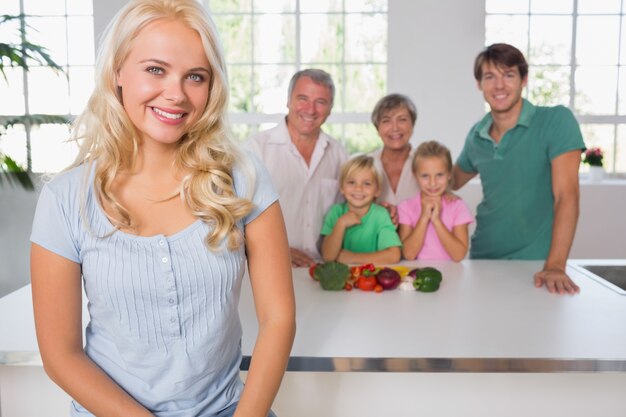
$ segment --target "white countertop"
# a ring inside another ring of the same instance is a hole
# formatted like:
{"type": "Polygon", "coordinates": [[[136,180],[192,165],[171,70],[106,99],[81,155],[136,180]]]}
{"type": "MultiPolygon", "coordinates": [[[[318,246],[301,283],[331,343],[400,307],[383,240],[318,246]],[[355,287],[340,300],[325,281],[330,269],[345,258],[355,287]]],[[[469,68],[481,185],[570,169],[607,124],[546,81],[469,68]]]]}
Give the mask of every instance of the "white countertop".
{"type": "MultiPolygon", "coordinates": [[[[581,294],[558,296],[534,287],[532,277],[543,263],[532,261],[465,261],[460,263],[444,262],[412,263],[412,265],[433,266],[441,270],[444,278],[440,290],[434,293],[407,292],[396,290],[380,293],[353,291],[327,292],[309,278],[306,269],[294,269],[294,281],[297,298],[297,334],[291,357],[296,358],[351,358],[346,361],[335,361],[334,369],[363,370],[379,367],[439,371],[459,370],[459,366],[480,371],[550,371],[577,370],[586,371],[605,370],[626,371],[626,298],[569,267],[568,272],[581,288],[581,294]],[[358,358],[380,358],[374,363],[359,365],[358,358]],[[456,360],[457,364],[449,364],[444,360],[456,360]]],[[[257,328],[254,320],[244,320],[243,352],[251,352],[257,328]]],[[[245,285],[242,294],[241,309],[243,317],[252,317],[253,312],[249,285],[245,285]]]]}
{"type": "MultiPolygon", "coordinates": [[[[581,288],[581,294],[558,296],[533,286],[532,275],[542,266],[540,261],[487,261],[467,260],[460,263],[446,262],[413,263],[405,265],[434,266],[443,272],[443,280],[440,290],[434,293],[407,292],[396,290],[381,293],[354,291],[327,292],[309,278],[307,269],[293,269],[297,304],[297,334],[292,353],[291,370],[354,370],[533,372],[566,371],[626,371],[626,298],[570,267],[567,271],[581,288]]],[[[34,329],[30,286],[26,286],[0,299],[0,364],[40,364],[34,329]]],[[[242,289],[240,309],[244,333],[242,344],[244,356],[251,354],[257,329],[250,285],[246,279],[242,289]]]]}

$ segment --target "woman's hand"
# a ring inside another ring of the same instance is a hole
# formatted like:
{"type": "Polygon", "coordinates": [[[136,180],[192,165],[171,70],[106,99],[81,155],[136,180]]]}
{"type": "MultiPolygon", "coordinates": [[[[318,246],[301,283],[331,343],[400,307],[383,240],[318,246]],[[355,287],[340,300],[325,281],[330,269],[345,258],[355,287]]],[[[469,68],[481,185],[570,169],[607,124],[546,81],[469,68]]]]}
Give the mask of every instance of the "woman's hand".
{"type": "Polygon", "coordinates": [[[399,221],[398,217],[397,206],[394,205],[388,202],[380,202],[382,203],[378,203],[388,211],[393,224],[397,226],[399,221]]]}
{"type": "Polygon", "coordinates": [[[452,202],[460,199],[460,197],[454,193],[450,191],[446,191],[443,195],[442,198],[449,202],[452,202]]]}

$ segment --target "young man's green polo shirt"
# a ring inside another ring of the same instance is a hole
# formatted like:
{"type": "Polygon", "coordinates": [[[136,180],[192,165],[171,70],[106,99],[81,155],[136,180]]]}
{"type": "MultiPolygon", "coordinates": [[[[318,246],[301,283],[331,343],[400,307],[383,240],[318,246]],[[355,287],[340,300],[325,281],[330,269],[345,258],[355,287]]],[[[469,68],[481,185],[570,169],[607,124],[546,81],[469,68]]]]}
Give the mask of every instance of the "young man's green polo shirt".
{"type": "MultiPolygon", "coordinates": [[[[383,207],[376,204],[372,204],[366,215],[361,218],[361,224],[355,225],[346,229],[343,241],[342,248],[352,252],[363,253],[375,252],[396,246],[402,246],[401,241],[391,220],[388,211],[383,207]]],[[[348,212],[348,203],[334,204],[325,216],[321,234],[325,236],[331,233],[339,217],[348,212]]]]}
{"type": "Polygon", "coordinates": [[[553,208],[554,200],[552,192],[551,160],[566,152],[585,148],[580,128],[571,111],[564,106],[548,107],[535,106],[525,99],[517,125],[506,133],[498,144],[490,137],[489,130],[493,122],[490,112],[471,129],[456,164],[467,173],[479,173],[483,191],[483,198],[477,209],[477,226],[471,241],[470,258],[510,259],[546,259],[550,247],[554,214],[553,208]]]}

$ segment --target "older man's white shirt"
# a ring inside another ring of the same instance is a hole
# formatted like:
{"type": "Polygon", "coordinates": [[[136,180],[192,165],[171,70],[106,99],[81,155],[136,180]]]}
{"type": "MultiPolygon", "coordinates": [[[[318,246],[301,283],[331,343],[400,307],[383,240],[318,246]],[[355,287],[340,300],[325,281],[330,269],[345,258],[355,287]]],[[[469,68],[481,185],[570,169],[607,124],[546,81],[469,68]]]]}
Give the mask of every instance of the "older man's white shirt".
{"type": "Polygon", "coordinates": [[[246,146],[257,154],[266,166],[280,197],[280,202],[286,225],[290,247],[301,250],[315,259],[320,259],[319,246],[320,233],[324,215],[332,204],[340,200],[339,185],[338,179],[342,164],[347,160],[348,154],[340,143],[322,131],[316,143],[309,167],[291,140],[285,120],[282,120],[276,127],[259,133],[248,139],[246,146]]]}

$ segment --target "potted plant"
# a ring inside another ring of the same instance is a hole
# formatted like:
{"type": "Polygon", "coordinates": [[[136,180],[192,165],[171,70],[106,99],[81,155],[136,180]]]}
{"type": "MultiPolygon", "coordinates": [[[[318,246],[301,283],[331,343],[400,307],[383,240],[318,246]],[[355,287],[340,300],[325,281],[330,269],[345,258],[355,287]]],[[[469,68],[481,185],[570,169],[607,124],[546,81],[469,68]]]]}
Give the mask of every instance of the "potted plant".
{"type": "Polygon", "coordinates": [[[589,177],[591,181],[600,181],[604,177],[603,158],[603,150],[599,147],[591,147],[586,150],[583,154],[583,163],[589,165],[589,177]]]}
{"type": "MultiPolygon", "coordinates": [[[[4,82],[8,82],[4,66],[19,67],[25,71],[29,71],[29,60],[50,68],[54,71],[62,72],[62,68],[52,60],[45,47],[28,42],[26,31],[27,27],[24,14],[18,15],[0,15],[0,26],[14,20],[19,21],[19,43],[6,43],[0,42],[0,69],[4,82]]],[[[18,184],[27,189],[34,189],[33,183],[28,170],[23,168],[0,148],[0,187],[4,184],[5,180],[10,184],[18,184]]],[[[0,141],[7,128],[17,124],[22,124],[29,127],[45,123],[68,123],[64,117],[51,115],[25,115],[23,116],[0,117],[0,141]]]]}

